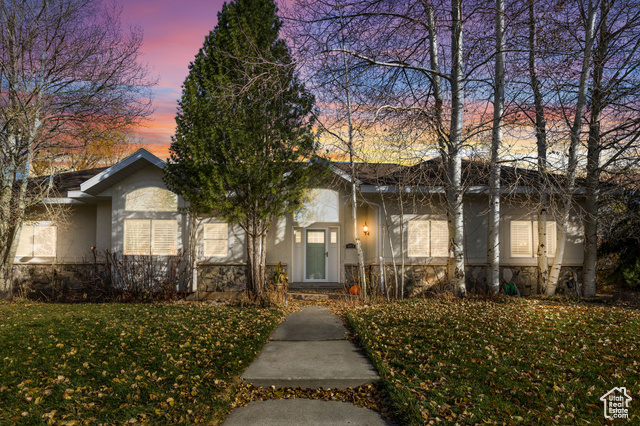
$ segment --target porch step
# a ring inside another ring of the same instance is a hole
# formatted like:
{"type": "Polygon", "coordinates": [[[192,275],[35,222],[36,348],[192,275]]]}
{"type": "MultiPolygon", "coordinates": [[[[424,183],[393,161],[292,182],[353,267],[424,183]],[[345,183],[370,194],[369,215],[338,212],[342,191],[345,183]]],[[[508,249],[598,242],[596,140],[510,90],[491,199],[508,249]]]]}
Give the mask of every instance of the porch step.
{"type": "Polygon", "coordinates": [[[288,299],[305,300],[318,300],[341,299],[345,299],[353,297],[353,295],[342,293],[320,293],[298,292],[287,292],[286,294],[288,299]]]}
{"type": "Polygon", "coordinates": [[[322,292],[339,292],[344,291],[349,289],[341,283],[336,282],[334,283],[291,283],[287,286],[289,291],[298,292],[305,292],[309,291],[322,292]]]}

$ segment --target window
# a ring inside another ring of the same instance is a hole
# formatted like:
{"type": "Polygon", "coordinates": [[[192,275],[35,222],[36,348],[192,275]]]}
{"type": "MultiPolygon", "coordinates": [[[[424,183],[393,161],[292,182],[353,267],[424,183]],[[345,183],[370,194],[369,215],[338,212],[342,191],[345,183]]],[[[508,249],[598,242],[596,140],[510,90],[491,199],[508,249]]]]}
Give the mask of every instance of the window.
{"type": "Polygon", "coordinates": [[[48,222],[43,222],[30,225],[23,225],[21,230],[20,237],[16,254],[17,257],[56,257],[57,231],[57,227],[48,222]]]}
{"type": "Polygon", "coordinates": [[[448,228],[448,223],[445,221],[431,221],[430,241],[431,243],[431,257],[448,257],[449,253],[448,228]]]}
{"type": "Polygon", "coordinates": [[[295,243],[300,244],[302,241],[302,232],[299,230],[294,230],[295,238],[295,243]]]}
{"type": "Polygon", "coordinates": [[[333,244],[337,244],[337,231],[332,230],[330,233],[330,243],[333,244]]]}
{"type": "Polygon", "coordinates": [[[408,257],[448,257],[448,225],[446,221],[413,220],[408,222],[408,257]]]}
{"type": "Polygon", "coordinates": [[[125,210],[130,211],[142,211],[146,212],[151,211],[177,211],[177,195],[165,189],[157,187],[145,187],[127,193],[125,197],[125,210]]]}
{"type": "MultiPolygon", "coordinates": [[[[510,239],[511,245],[511,257],[537,257],[538,236],[537,221],[511,221],[510,231],[511,231],[510,239]]],[[[547,254],[549,258],[555,256],[556,246],[556,223],[552,221],[547,221],[547,254]]]]}
{"type": "Polygon", "coordinates": [[[204,245],[204,257],[226,257],[228,253],[228,227],[227,223],[212,223],[210,224],[205,224],[204,227],[203,239],[204,245]]]}
{"type": "Polygon", "coordinates": [[[178,224],[177,220],[124,220],[124,255],[177,255],[178,231],[178,224]]]}
{"type": "Polygon", "coordinates": [[[307,231],[307,243],[312,244],[324,244],[325,242],[325,232],[323,231],[307,231]]]}

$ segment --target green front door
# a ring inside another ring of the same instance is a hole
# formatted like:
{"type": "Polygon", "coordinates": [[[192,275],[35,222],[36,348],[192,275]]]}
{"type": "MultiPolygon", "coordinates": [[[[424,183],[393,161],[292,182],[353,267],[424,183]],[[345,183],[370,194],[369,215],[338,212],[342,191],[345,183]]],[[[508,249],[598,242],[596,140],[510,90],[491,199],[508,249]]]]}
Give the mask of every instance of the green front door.
{"type": "Polygon", "coordinates": [[[306,280],[326,280],[326,230],[306,230],[306,271],[305,276],[306,280]]]}

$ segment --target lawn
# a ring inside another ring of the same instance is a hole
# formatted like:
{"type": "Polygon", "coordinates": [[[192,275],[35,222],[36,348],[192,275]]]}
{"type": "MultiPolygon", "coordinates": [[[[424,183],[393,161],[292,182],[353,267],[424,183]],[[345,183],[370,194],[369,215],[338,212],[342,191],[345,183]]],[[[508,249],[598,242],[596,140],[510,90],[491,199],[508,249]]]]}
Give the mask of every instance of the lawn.
{"type": "Polygon", "coordinates": [[[237,385],[237,377],[255,357],[283,315],[279,310],[184,304],[130,305],[111,304],[79,305],[45,304],[0,304],[0,424],[78,424],[169,423],[217,422],[224,418],[237,385]]]}
{"type": "Polygon", "coordinates": [[[457,423],[548,424],[604,423],[603,404],[598,398],[614,387],[626,386],[633,399],[629,405],[631,422],[640,422],[640,310],[563,302],[544,302],[540,300],[513,300],[498,302],[447,300],[410,300],[398,303],[353,309],[345,313],[360,342],[382,375],[384,389],[401,424],[457,423]]]}

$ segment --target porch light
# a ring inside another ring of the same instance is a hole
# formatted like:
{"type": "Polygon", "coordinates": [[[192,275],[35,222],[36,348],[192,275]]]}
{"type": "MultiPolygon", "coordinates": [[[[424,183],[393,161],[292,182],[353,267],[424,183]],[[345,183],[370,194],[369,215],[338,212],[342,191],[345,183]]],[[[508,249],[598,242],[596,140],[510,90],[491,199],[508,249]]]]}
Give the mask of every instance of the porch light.
{"type": "Polygon", "coordinates": [[[365,236],[369,236],[370,234],[369,228],[366,222],[365,223],[363,227],[363,232],[365,236]]]}

